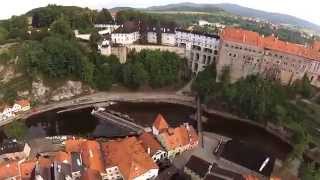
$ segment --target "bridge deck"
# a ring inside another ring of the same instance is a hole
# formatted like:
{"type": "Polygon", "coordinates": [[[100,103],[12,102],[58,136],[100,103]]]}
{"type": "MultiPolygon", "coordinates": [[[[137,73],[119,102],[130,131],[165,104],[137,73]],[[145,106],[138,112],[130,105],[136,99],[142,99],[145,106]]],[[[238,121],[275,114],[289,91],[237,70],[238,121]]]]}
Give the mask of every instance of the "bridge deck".
{"type": "Polygon", "coordinates": [[[104,120],[112,123],[119,126],[130,129],[131,130],[139,133],[145,130],[145,127],[141,126],[122,117],[120,117],[111,113],[107,111],[108,112],[96,111],[92,111],[92,115],[102,120],[104,120]]]}

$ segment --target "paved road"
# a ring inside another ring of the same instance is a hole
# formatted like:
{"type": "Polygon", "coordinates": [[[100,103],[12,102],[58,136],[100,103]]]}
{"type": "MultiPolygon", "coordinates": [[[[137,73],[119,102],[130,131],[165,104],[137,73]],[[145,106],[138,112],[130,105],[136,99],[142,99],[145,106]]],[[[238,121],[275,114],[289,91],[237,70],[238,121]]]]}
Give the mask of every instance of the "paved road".
{"type": "Polygon", "coordinates": [[[194,107],[194,98],[189,96],[179,95],[175,94],[175,92],[169,93],[140,93],[142,92],[136,93],[119,93],[102,92],[84,96],[70,100],[63,101],[55,103],[52,103],[48,105],[42,105],[39,107],[34,107],[32,111],[25,112],[18,115],[14,118],[5,120],[0,122],[0,126],[4,126],[4,125],[8,124],[17,119],[25,119],[33,115],[39,114],[47,111],[59,108],[66,108],[75,106],[92,104],[104,102],[109,101],[115,101],[138,102],[160,102],[175,103],[194,107]]]}

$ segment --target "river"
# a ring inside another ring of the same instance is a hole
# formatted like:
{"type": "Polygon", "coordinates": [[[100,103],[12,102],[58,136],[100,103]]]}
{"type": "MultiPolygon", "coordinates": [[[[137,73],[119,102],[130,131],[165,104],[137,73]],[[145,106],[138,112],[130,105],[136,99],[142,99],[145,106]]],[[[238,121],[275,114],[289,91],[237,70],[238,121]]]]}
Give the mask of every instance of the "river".
{"type": "MultiPolygon", "coordinates": [[[[91,115],[91,108],[84,109],[60,114],[55,113],[60,110],[58,109],[47,112],[31,117],[25,121],[29,129],[28,138],[58,135],[78,135],[92,137],[119,137],[128,135],[128,131],[108,123],[102,122],[91,115]]],[[[289,145],[283,142],[263,129],[237,120],[228,119],[212,114],[204,114],[209,119],[203,125],[204,130],[244,141],[264,151],[269,153],[275,157],[280,159],[284,159],[291,149],[289,145]]],[[[190,119],[190,115],[195,114],[195,109],[186,106],[166,103],[128,103],[122,102],[108,107],[107,109],[118,111],[127,114],[138,123],[145,126],[151,126],[156,115],[160,113],[166,118],[171,126],[177,126],[183,122],[187,122],[195,126],[196,122],[190,119]]]]}

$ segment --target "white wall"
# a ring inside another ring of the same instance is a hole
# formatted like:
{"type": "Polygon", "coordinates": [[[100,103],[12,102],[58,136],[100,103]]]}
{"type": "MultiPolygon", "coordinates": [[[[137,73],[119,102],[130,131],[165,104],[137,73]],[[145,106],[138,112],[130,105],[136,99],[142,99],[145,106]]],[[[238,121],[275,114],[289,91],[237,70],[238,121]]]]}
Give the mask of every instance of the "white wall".
{"type": "Polygon", "coordinates": [[[115,33],[111,34],[111,38],[113,43],[121,44],[126,45],[132,44],[138,40],[140,39],[140,33],[138,32],[135,32],[131,33],[115,33]]]}
{"type": "Polygon", "coordinates": [[[162,45],[173,46],[177,45],[176,44],[176,40],[175,35],[174,33],[162,33],[161,37],[161,41],[162,45]]]}
{"type": "Polygon", "coordinates": [[[139,176],[133,179],[135,180],[139,180],[154,179],[156,176],[157,178],[158,173],[158,169],[150,169],[150,170],[140,176],[139,176]]]}
{"type": "Polygon", "coordinates": [[[147,39],[148,43],[157,44],[158,43],[157,40],[157,33],[155,32],[148,32],[147,35],[147,39]]]}

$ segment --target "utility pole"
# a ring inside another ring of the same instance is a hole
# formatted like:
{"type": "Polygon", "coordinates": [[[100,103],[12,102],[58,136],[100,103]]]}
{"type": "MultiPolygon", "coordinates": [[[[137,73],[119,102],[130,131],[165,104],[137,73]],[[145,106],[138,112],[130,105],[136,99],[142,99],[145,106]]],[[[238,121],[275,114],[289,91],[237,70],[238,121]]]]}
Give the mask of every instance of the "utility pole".
{"type": "Polygon", "coordinates": [[[196,96],[197,106],[196,118],[197,120],[197,125],[199,140],[199,144],[201,148],[204,148],[203,139],[202,127],[201,112],[201,104],[199,95],[196,96]]]}

